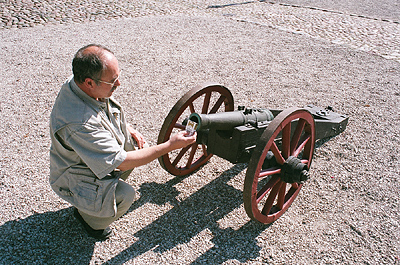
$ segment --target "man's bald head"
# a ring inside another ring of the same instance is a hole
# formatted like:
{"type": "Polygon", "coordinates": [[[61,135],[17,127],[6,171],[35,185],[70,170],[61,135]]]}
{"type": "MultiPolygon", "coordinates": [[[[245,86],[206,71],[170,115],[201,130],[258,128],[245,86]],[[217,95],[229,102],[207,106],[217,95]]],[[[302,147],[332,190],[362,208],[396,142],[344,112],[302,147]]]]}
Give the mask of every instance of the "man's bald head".
{"type": "Polygon", "coordinates": [[[90,44],[78,50],[78,52],[76,53],[72,63],[72,68],[75,82],[79,84],[84,82],[86,78],[90,78],[96,80],[100,79],[102,75],[103,71],[107,69],[107,63],[109,56],[114,56],[112,52],[107,48],[103,46],[95,44],[90,44]]]}

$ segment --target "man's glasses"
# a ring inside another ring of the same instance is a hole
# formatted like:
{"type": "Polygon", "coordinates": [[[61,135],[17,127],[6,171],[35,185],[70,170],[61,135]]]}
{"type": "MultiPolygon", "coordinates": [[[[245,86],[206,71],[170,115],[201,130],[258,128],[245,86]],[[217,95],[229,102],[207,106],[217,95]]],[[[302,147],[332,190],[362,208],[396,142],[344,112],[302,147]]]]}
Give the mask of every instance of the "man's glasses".
{"type": "Polygon", "coordinates": [[[116,85],[115,84],[119,79],[121,75],[122,70],[120,70],[119,76],[111,83],[112,82],[108,82],[98,79],[93,79],[96,81],[107,84],[112,86],[116,85]]]}

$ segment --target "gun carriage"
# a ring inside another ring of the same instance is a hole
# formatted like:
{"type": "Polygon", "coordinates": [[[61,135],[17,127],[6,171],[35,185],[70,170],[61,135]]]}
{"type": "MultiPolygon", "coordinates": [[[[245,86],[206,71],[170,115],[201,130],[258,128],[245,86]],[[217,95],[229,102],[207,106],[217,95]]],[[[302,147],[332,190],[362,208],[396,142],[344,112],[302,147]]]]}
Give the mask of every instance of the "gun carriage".
{"type": "Polygon", "coordinates": [[[252,109],[241,106],[235,111],[233,96],[227,88],[218,84],[208,83],[204,85],[196,87],[185,94],[173,107],[163,123],[158,139],[158,143],[166,142],[175,131],[185,130],[187,122],[192,121],[197,123],[197,139],[196,143],[180,150],[169,153],[159,158],[160,165],[170,173],[177,176],[182,176],[190,174],[205,164],[212,156],[216,155],[233,163],[248,163],[244,184],[243,195],[243,201],[246,212],[251,219],[267,224],[276,220],[285,212],[295,199],[304,183],[309,177],[309,171],[313,156],[316,140],[335,136],[345,130],[348,120],[348,116],[336,113],[330,107],[324,108],[309,106],[302,108],[292,108],[284,110],[276,110],[257,108],[252,109]]]}

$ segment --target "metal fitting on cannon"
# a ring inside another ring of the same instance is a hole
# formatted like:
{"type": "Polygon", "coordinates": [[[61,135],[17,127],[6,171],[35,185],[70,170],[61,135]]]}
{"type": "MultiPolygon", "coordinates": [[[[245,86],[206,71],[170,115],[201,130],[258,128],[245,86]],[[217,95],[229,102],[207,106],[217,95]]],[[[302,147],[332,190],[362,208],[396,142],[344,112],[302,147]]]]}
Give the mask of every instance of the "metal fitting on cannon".
{"type": "Polygon", "coordinates": [[[284,163],[281,170],[281,178],[284,182],[289,183],[298,183],[302,184],[303,183],[307,180],[309,179],[309,174],[307,165],[301,162],[301,160],[296,157],[292,156],[289,156],[289,157],[284,163]]]}

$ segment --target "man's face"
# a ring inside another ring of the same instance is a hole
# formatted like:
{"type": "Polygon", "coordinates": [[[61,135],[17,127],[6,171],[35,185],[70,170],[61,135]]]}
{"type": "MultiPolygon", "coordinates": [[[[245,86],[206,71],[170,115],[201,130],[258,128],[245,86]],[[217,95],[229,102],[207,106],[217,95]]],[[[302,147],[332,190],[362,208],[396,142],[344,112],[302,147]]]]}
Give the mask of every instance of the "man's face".
{"type": "Polygon", "coordinates": [[[94,98],[99,99],[107,98],[111,97],[111,96],[117,87],[121,85],[121,84],[118,78],[119,78],[120,72],[117,59],[111,54],[107,54],[106,56],[106,60],[107,68],[103,73],[101,77],[97,82],[99,83],[95,85],[95,87],[93,93],[94,98]]]}

